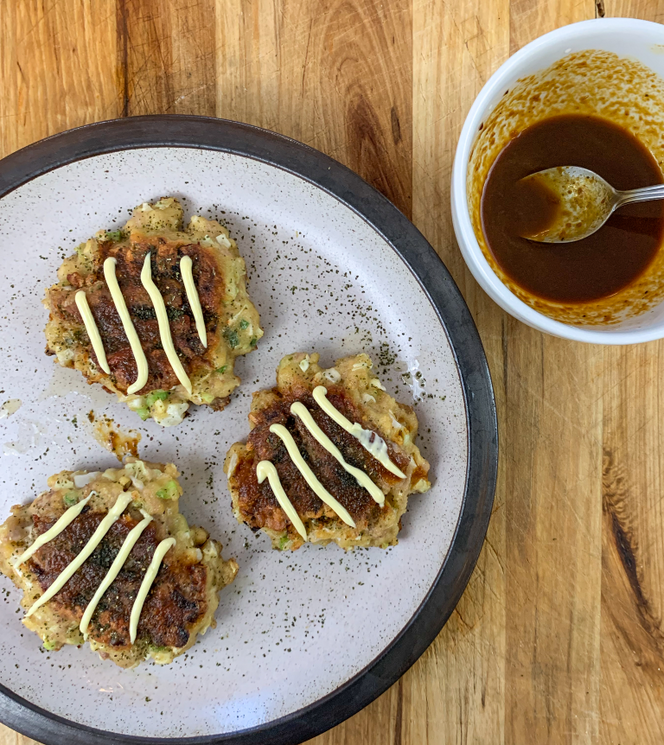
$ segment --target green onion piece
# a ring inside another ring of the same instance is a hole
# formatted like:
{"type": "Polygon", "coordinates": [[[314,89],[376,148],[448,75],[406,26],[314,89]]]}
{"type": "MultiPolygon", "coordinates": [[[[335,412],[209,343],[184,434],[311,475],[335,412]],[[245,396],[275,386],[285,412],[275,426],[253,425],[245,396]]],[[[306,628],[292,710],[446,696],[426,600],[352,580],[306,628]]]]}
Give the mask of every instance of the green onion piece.
{"type": "Polygon", "coordinates": [[[162,390],[155,390],[146,395],[146,405],[149,409],[157,400],[164,400],[168,398],[170,394],[168,391],[162,390]]]}
{"type": "Polygon", "coordinates": [[[242,319],[239,324],[239,328],[243,330],[247,329],[249,325],[249,321],[245,320],[247,319],[242,319]]]}
{"type": "Polygon", "coordinates": [[[156,492],[157,497],[164,500],[173,499],[177,499],[179,495],[179,492],[177,484],[175,480],[171,480],[166,483],[164,487],[156,492]]]}
{"type": "Polygon", "coordinates": [[[70,507],[78,503],[78,495],[75,491],[71,491],[64,495],[63,500],[65,506],[70,507]]]}
{"type": "Polygon", "coordinates": [[[231,330],[227,329],[224,333],[229,345],[233,349],[237,347],[239,343],[238,334],[236,330],[231,330]]]}

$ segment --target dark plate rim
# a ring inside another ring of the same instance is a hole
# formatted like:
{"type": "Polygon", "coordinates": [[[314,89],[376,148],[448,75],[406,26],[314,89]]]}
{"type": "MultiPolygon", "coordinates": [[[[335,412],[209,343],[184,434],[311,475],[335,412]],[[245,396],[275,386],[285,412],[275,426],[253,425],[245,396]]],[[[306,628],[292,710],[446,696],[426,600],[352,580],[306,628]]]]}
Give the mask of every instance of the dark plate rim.
{"type": "Polygon", "coordinates": [[[74,723],[34,705],[0,684],[0,722],[46,745],[107,745],[112,742],[121,745],[296,745],[326,731],[358,712],[395,683],[433,642],[454,609],[469,580],[483,544],[493,504],[498,460],[498,437],[494,395],[486,357],[471,314],[449,272],[423,235],[391,202],[351,170],[321,152],[277,133],[234,121],[205,117],[177,115],[157,115],[118,119],[87,125],[60,133],[23,148],[0,161],[0,199],[27,182],[63,165],[104,153],[148,147],[187,147],[217,150],[255,159],[296,175],[338,199],[379,233],[410,269],[430,301],[449,340],[458,368],[466,408],[468,457],[463,504],[451,547],[427,596],[402,630],[365,669],[325,697],[280,719],[234,733],[180,738],[157,738],[122,735],[74,723]]]}

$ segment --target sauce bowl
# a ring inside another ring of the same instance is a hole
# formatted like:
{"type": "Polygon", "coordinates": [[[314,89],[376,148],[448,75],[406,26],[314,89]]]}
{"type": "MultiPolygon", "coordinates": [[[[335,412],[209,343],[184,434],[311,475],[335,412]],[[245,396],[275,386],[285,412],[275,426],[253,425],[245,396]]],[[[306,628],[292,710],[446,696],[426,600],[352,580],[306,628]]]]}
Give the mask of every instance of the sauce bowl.
{"type": "MultiPolygon", "coordinates": [[[[587,50],[598,50],[641,63],[664,79],[664,27],[659,24],[635,19],[612,18],[585,21],[557,29],[531,42],[507,60],[487,82],[473,104],[463,126],[456,152],[452,175],[451,204],[454,229],[464,259],[478,283],[498,305],[519,320],[537,329],[562,338],[600,344],[628,344],[644,342],[664,337],[664,300],[651,303],[647,308],[612,318],[606,322],[596,320],[591,324],[565,319],[565,315],[559,315],[559,320],[537,309],[538,304],[520,298],[518,289],[511,288],[487,252],[485,241],[476,235],[477,219],[473,228],[472,208],[469,186],[473,178],[473,148],[487,119],[505,96],[523,78],[542,71],[570,55],[587,50]]],[[[651,296],[664,297],[664,275],[653,273],[649,280],[655,290],[651,296]]],[[[661,167],[663,158],[656,156],[661,167]]],[[[607,86],[612,84],[607,75],[607,86]]]]}

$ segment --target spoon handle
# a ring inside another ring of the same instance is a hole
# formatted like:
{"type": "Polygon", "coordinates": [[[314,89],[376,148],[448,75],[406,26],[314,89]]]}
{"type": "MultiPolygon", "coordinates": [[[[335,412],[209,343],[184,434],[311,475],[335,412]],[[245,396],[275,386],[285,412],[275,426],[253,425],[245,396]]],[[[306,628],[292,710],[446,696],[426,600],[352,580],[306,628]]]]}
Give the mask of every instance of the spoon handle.
{"type": "Polygon", "coordinates": [[[616,204],[616,208],[623,205],[633,203],[649,201],[660,199],[664,199],[664,183],[651,186],[627,191],[619,192],[619,196],[616,204]]]}

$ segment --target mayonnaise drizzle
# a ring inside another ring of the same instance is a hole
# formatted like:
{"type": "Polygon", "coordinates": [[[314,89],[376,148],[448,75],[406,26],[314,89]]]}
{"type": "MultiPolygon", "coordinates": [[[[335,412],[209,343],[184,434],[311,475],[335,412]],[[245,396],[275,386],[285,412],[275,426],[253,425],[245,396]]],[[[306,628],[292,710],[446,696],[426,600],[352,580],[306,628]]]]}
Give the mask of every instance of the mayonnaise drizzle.
{"type": "Polygon", "coordinates": [[[82,634],[86,635],[89,624],[93,616],[99,602],[107,590],[116,578],[147,525],[152,521],[152,517],[142,510],[140,511],[145,518],[135,526],[127,535],[122,545],[120,550],[107,573],[102,582],[97,589],[93,597],[86,608],[80,623],[79,628],[82,634]]]}
{"type": "MultiPolygon", "coordinates": [[[[192,392],[192,384],[178,356],[173,343],[166,307],[162,296],[151,275],[151,252],[147,252],[141,273],[141,281],[148,293],[155,309],[162,345],[173,370],[181,384],[185,387],[190,396],[192,392]]],[[[133,392],[129,388],[127,392],[133,392]]]]}
{"type": "MultiPolygon", "coordinates": [[[[385,500],[383,492],[369,477],[365,472],[347,463],[339,450],[330,439],[320,428],[304,405],[300,402],[294,402],[290,408],[291,412],[299,418],[311,434],[319,443],[324,448],[336,459],[346,472],[352,475],[360,485],[366,489],[377,503],[382,506],[385,500]]],[[[289,453],[298,466],[289,448],[289,453]]],[[[272,426],[269,431],[274,431],[272,426]]]]}
{"type": "Polygon", "coordinates": [[[357,439],[364,448],[389,471],[400,478],[406,478],[405,474],[389,459],[387,444],[377,433],[365,429],[358,423],[352,423],[335,408],[327,398],[327,389],[323,386],[317,386],[313,391],[313,397],[324,412],[346,431],[357,439]]]}
{"type": "Polygon", "coordinates": [[[207,334],[202,309],[198,292],[193,277],[193,263],[190,256],[184,255],[180,262],[180,269],[183,280],[188,301],[195,319],[196,326],[199,337],[204,347],[207,348],[207,334]]]}
{"type": "Polygon", "coordinates": [[[122,492],[113,506],[99,524],[92,536],[77,556],[60,574],[50,587],[35,601],[26,614],[26,618],[31,616],[34,612],[57,594],[93,552],[132,499],[132,494],[128,492],[122,492]]]}
{"type": "Polygon", "coordinates": [[[86,294],[84,290],[79,290],[75,296],[75,301],[84,323],[89,338],[98,361],[101,368],[106,374],[110,374],[110,369],[107,360],[102,340],[95,320],[88,303],[86,294]]]}
{"type": "Polygon", "coordinates": [[[165,555],[176,542],[175,538],[171,537],[161,541],[158,545],[142,581],[141,585],[132,607],[130,618],[130,641],[132,645],[135,642],[139,620],[146,599],[150,589],[156,577],[163,559],[165,555]]]}
{"type": "MultiPolygon", "coordinates": [[[[104,276],[124,329],[137,365],[137,379],[127,390],[128,395],[135,393],[144,387],[147,381],[149,370],[147,360],[118,283],[115,271],[117,260],[113,257],[108,257],[103,264],[104,276]]],[[[147,252],[141,273],[141,281],[149,295],[155,309],[162,345],[176,377],[191,396],[192,384],[177,354],[172,338],[165,302],[151,275],[151,253],[147,252]]],[[[183,256],[180,262],[180,268],[189,304],[193,313],[198,334],[203,346],[207,349],[207,334],[201,304],[193,277],[192,260],[190,256],[183,256]]],[[[101,368],[106,374],[110,374],[110,370],[99,330],[88,304],[85,292],[81,290],[75,294],[75,300],[101,368]]]]}
{"type": "Polygon", "coordinates": [[[103,267],[106,282],[119,315],[137,365],[137,380],[126,390],[129,395],[135,393],[144,387],[148,379],[148,363],[139,338],[129,313],[115,274],[116,261],[115,257],[108,257],[105,261],[103,267]]]}
{"type": "Polygon", "coordinates": [[[261,484],[267,477],[275,497],[297,531],[306,542],[307,536],[305,527],[285,492],[282,486],[275,466],[269,461],[260,461],[257,466],[256,471],[258,483],[261,484]]]}
{"type": "Polygon", "coordinates": [[[81,512],[91,498],[97,492],[91,491],[89,495],[85,498],[65,511],[51,528],[39,536],[29,548],[14,561],[14,566],[17,567],[33,555],[38,549],[58,536],[81,512]]]}
{"type": "MultiPolygon", "coordinates": [[[[326,504],[347,524],[354,528],[357,526],[348,512],[329,492],[319,480],[311,469],[304,460],[298,448],[297,444],[288,430],[282,424],[275,424],[270,426],[270,431],[278,436],[284,444],[293,462],[307,483],[320,499],[326,504]]],[[[379,489],[379,494],[383,496],[379,489]]]]}

